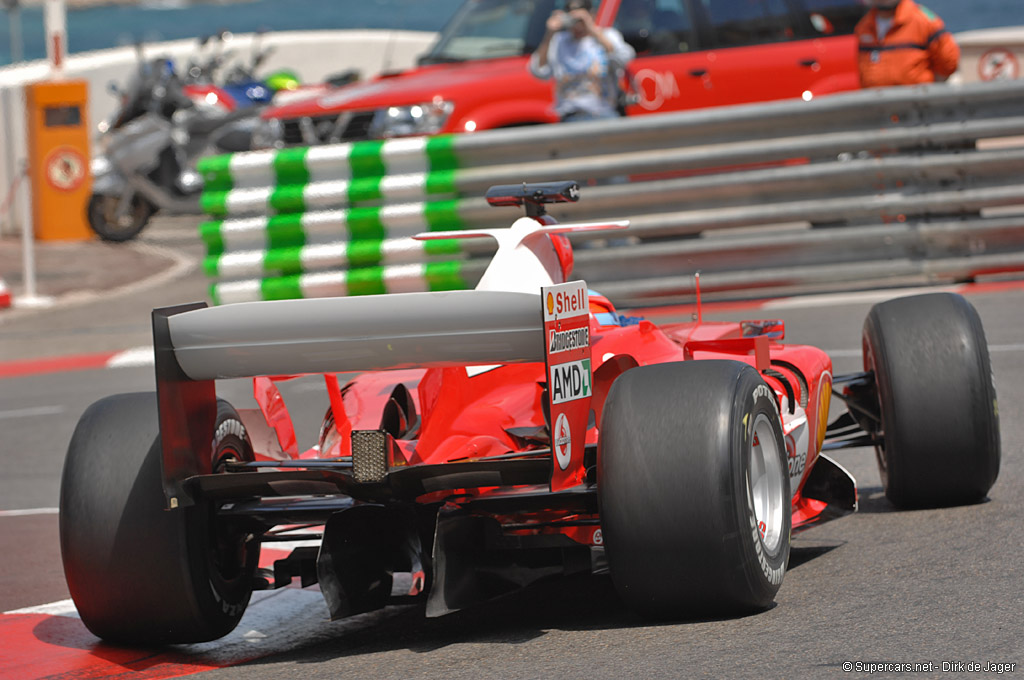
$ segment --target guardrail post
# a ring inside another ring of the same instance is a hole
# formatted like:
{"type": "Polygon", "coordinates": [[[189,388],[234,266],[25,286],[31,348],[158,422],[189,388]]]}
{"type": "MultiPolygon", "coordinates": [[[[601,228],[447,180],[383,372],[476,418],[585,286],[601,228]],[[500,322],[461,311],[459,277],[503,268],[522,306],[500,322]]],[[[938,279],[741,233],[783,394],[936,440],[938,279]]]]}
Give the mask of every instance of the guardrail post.
{"type": "MultiPolygon", "coordinates": [[[[5,154],[4,176],[6,180],[3,194],[5,203],[4,204],[3,226],[0,230],[0,236],[15,233],[13,227],[16,204],[16,197],[15,190],[22,177],[18,173],[14,144],[4,143],[5,154]]],[[[0,116],[3,120],[3,134],[5,140],[13,140],[14,136],[11,109],[11,87],[0,87],[0,116]]]]}
{"type": "MultiPolygon", "coordinates": [[[[23,270],[25,295],[14,299],[15,306],[34,308],[47,307],[53,305],[53,298],[45,296],[37,296],[34,243],[34,233],[31,206],[30,183],[22,181],[20,188],[24,193],[19,203],[21,215],[21,226],[23,253],[23,270]]],[[[22,179],[27,176],[27,162],[23,161],[19,174],[22,179]]]]}

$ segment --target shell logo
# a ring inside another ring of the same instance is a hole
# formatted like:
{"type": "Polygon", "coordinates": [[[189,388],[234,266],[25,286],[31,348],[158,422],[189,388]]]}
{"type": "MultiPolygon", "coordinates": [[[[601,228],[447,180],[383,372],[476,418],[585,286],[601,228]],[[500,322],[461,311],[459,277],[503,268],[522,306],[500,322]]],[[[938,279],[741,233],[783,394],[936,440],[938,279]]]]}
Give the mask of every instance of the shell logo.
{"type": "Polygon", "coordinates": [[[554,298],[551,292],[548,292],[546,302],[548,313],[550,315],[554,313],[554,298]]]}

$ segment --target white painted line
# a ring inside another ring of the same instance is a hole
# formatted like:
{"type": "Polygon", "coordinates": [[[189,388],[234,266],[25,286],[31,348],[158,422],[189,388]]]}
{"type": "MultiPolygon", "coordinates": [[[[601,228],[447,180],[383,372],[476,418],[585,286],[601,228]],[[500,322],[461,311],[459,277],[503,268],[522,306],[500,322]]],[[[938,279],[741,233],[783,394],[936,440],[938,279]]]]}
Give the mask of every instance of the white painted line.
{"type": "Polygon", "coordinates": [[[25,295],[13,298],[13,307],[20,309],[47,309],[53,307],[56,303],[56,298],[48,296],[31,296],[25,295]]]}
{"type": "Polygon", "coordinates": [[[34,298],[21,297],[14,300],[13,307],[18,308],[0,317],[0,325],[33,312],[40,308],[59,309],[77,306],[102,299],[108,302],[120,296],[162,286],[184,276],[198,267],[200,261],[174,249],[143,242],[131,242],[119,246],[171,259],[172,263],[170,267],[151,276],[116,288],[102,291],[87,290],[68,293],[55,298],[38,297],[34,298]]]}
{"type": "Polygon", "coordinates": [[[74,618],[80,618],[72,599],[68,599],[47,604],[8,611],[3,613],[12,615],[23,614],[36,614],[54,616],[60,616],[74,618]]]}
{"type": "Polygon", "coordinates": [[[843,358],[856,357],[858,358],[862,356],[862,351],[859,349],[847,349],[845,350],[824,350],[831,358],[843,358]]]}
{"type": "Polygon", "coordinates": [[[41,508],[27,509],[5,510],[0,510],[0,517],[11,516],[25,516],[38,515],[59,514],[59,508],[41,508]]]}
{"type": "Polygon", "coordinates": [[[39,407],[19,409],[4,411],[0,411],[0,419],[10,419],[51,415],[63,413],[66,409],[62,406],[46,406],[39,407]]]}
{"type": "MultiPolygon", "coordinates": [[[[860,358],[862,355],[862,349],[842,349],[838,350],[824,350],[831,358],[860,358]]],[[[989,353],[1017,352],[1024,351],[1024,343],[1011,344],[989,345],[989,353]]]]}
{"type": "Polygon", "coordinates": [[[150,346],[144,346],[129,349],[116,354],[108,360],[106,364],[108,368],[127,367],[135,367],[150,366],[154,364],[154,349],[150,346]]]}
{"type": "Polygon", "coordinates": [[[857,304],[870,304],[921,293],[940,292],[961,292],[963,286],[954,286],[942,287],[930,286],[926,287],[892,289],[845,293],[835,293],[792,297],[766,301],[760,308],[765,310],[774,309],[788,309],[857,304]]]}

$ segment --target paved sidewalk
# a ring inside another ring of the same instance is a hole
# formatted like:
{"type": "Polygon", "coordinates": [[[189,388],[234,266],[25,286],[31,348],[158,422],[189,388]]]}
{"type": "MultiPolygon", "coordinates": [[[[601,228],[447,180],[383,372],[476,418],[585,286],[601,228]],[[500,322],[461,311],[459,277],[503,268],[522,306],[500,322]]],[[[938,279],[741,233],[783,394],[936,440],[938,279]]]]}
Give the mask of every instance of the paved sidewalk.
{"type": "Polygon", "coordinates": [[[196,233],[199,217],[157,217],[136,240],[121,245],[98,241],[34,243],[37,299],[52,298],[41,306],[26,298],[22,244],[19,238],[0,238],[0,279],[4,280],[13,298],[13,306],[0,310],[0,362],[122,351],[151,343],[150,312],[155,307],[198,301],[208,301],[208,281],[199,268],[204,249],[196,233]]]}
{"type": "MultiPolygon", "coordinates": [[[[173,266],[176,261],[157,250],[131,243],[111,244],[96,240],[76,242],[36,242],[33,247],[37,296],[59,299],[71,295],[97,294],[122,287],[173,266]]],[[[0,237],[0,277],[7,285],[17,306],[18,298],[26,294],[24,250],[21,238],[0,237]]]]}

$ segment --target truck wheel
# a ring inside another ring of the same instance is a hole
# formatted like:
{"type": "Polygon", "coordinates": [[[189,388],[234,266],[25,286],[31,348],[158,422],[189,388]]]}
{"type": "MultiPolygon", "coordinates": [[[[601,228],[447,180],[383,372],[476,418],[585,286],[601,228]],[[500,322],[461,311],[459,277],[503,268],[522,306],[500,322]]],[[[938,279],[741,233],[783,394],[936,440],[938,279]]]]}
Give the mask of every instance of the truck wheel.
{"type": "MultiPolygon", "coordinates": [[[[63,473],[60,502],[60,538],[63,563],[69,590],[85,626],[98,637],[114,643],[153,645],[199,642],[220,638],[236,626],[248,604],[259,553],[259,539],[236,526],[216,521],[214,506],[202,502],[190,507],[167,511],[161,477],[161,450],[155,393],[115,395],[96,402],[82,415],[70,443],[63,473]]],[[[229,458],[252,459],[252,448],[235,410],[220,400],[214,438],[216,466],[229,458]]]]}
{"type": "Polygon", "coordinates": [[[885,493],[891,502],[900,507],[937,507],[977,502],[983,499],[996,480],[1000,464],[1000,440],[997,403],[986,340],[980,319],[974,307],[962,296],[948,293],[937,293],[896,299],[875,305],[868,314],[863,328],[862,343],[865,370],[874,372],[881,421],[876,455],[885,493]]]}
{"type": "Polygon", "coordinates": [[[598,459],[598,496],[603,537],[612,580],[625,604],[646,615],[671,618],[730,615],[769,607],[780,587],[789,556],[792,517],[787,458],[775,395],[753,368],[740,362],[707,360],[658,365],[628,370],[614,382],[602,413],[598,459]]]}
{"type": "Polygon", "coordinates": [[[87,209],[87,215],[90,226],[102,240],[113,242],[124,242],[135,238],[146,225],[155,210],[153,205],[137,193],[132,196],[130,207],[127,214],[119,217],[116,213],[120,198],[116,196],[93,194],[90,198],[87,209]]]}

